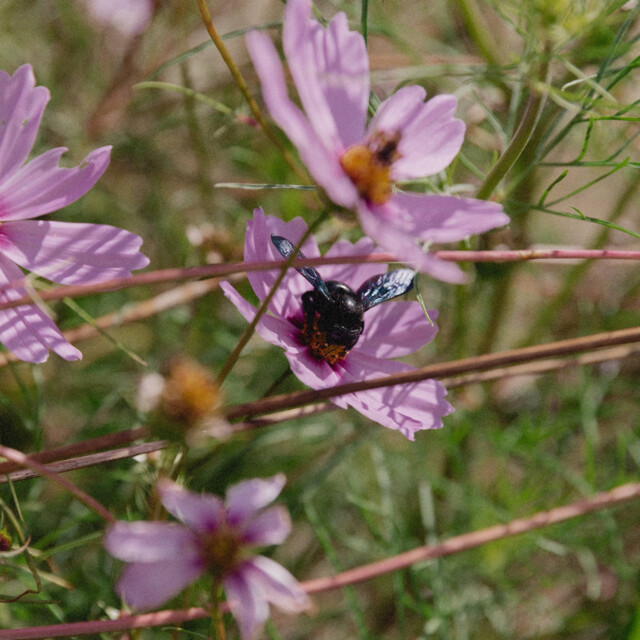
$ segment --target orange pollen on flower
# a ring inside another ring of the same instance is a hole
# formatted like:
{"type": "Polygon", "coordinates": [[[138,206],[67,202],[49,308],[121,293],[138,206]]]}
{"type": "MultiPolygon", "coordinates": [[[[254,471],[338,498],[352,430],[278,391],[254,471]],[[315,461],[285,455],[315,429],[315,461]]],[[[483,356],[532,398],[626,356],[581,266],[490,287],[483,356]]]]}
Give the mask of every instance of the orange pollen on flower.
{"type": "Polygon", "coordinates": [[[203,537],[203,543],[202,550],[207,562],[208,569],[216,575],[222,576],[234,570],[241,561],[241,557],[242,543],[239,539],[237,533],[224,525],[214,532],[203,537]]]}
{"type": "Polygon", "coordinates": [[[366,144],[358,144],[348,148],[340,158],[340,164],[356,187],[361,197],[373,204],[381,205],[388,201],[392,193],[391,165],[402,155],[396,150],[401,137],[399,133],[392,134],[378,133],[366,144]]]}
{"type": "Polygon", "coordinates": [[[167,416],[184,422],[190,425],[207,416],[214,414],[221,404],[221,397],[219,388],[210,372],[196,361],[184,358],[180,358],[171,363],[162,397],[164,410],[167,416]]]}
{"type": "Polygon", "coordinates": [[[316,359],[326,361],[329,365],[333,365],[342,360],[346,357],[349,351],[344,345],[334,344],[330,344],[327,340],[327,332],[322,330],[318,327],[317,316],[316,316],[311,326],[305,321],[302,331],[302,340],[304,344],[308,346],[309,353],[316,359]]]}

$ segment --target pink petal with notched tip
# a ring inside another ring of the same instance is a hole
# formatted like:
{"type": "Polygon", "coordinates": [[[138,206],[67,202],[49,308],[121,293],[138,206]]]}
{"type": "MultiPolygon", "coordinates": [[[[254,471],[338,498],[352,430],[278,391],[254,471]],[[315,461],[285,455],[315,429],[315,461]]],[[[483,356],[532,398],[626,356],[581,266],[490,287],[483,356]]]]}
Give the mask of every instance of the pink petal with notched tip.
{"type": "Polygon", "coordinates": [[[143,563],[154,563],[170,559],[193,562],[201,555],[197,536],[188,528],[177,523],[140,521],[130,522],[119,521],[108,527],[104,540],[104,545],[107,551],[115,557],[126,562],[143,563]]]}
{"type": "MultiPolygon", "coordinates": [[[[438,331],[437,325],[429,323],[421,306],[418,302],[411,302],[399,300],[389,304],[381,304],[365,313],[365,328],[359,341],[354,348],[359,352],[379,358],[395,358],[405,356],[416,351],[433,340],[438,331]]],[[[429,309],[429,319],[434,322],[438,315],[437,311],[429,309]]]]}
{"type": "Polygon", "coordinates": [[[232,523],[241,523],[252,517],[255,512],[274,501],[280,493],[286,482],[285,474],[278,474],[268,479],[253,479],[240,482],[232,486],[227,490],[225,504],[228,521],[232,523]]]}
{"type": "Polygon", "coordinates": [[[379,246],[393,255],[401,262],[420,272],[428,274],[433,277],[444,281],[459,284],[467,282],[467,276],[458,265],[452,262],[447,262],[422,249],[417,243],[418,238],[407,230],[398,226],[391,216],[384,215],[378,207],[375,211],[363,202],[358,209],[359,218],[365,233],[373,238],[379,246]]]}
{"type": "Polygon", "coordinates": [[[246,42],[253,64],[261,82],[263,98],[273,119],[287,135],[296,147],[303,161],[317,182],[322,186],[333,201],[346,207],[354,206],[359,197],[353,184],[343,171],[337,155],[326,146],[320,132],[316,132],[307,118],[289,98],[285,81],[282,65],[274,46],[269,37],[262,33],[251,31],[246,35],[246,42]]]}
{"type": "MultiPolygon", "coordinates": [[[[22,305],[0,311],[0,341],[21,360],[34,363],[42,363],[48,359],[49,350],[53,350],[61,357],[69,361],[81,359],[82,353],[67,341],[48,315],[36,305],[22,305]]],[[[16,284],[25,280],[22,271],[0,253],[0,303],[16,300],[26,295],[26,288],[16,284]]]]}
{"type": "Polygon", "coordinates": [[[127,605],[135,609],[142,610],[156,608],[180,592],[203,572],[205,567],[204,562],[199,558],[192,558],[189,562],[182,558],[172,558],[168,556],[161,561],[150,563],[136,563],[126,566],[116,584],[115,589],[118,594],[127,605]]]}
{"type": "Polygon", "coordinates": [[[161,502],[165,509],[191,529],[209,533],[217,529],[224,519],[225,515],[224,503],[218,497],[208,494],[201,494],[189,491],[172,481],[164,479],[158,482],[158,492],[161,502]]]}
{"type": "Polygon", "coordinates": [[[86,284],[130,276],[132,270],[143,268],[150,262],[139,250],[142,240],[139,236],[119,228],[106,225],[27,220],[7,222],[0,226],[0,249],[4,255],[23,267],[47,279],[64,284],[86,284]]]}
{"type": "Polygon", "coordinates": [[[283,566],[268,558],[258,555],[245,562],[240,569],[256,590],[271,604],[288,613],[299,613],[308,609],[312,605],[309,597],[296,580],[283,566]]]}
{"type": "Polygon", "coordinates": [[[305,111],[314,129],[336,155],[340,155],[349,146],[361,141],[364,134],[370,88],[369,83],[369,66],[366,45],[361,34],[356,31],[350,31],[345,13],[337,13],[326,29],[311,17],[311,0],[291,0],[286,4],[283,25],[283,45],[289,68],[305,111]]]}
{"type": "MultiPolygon", "coordinates": [[[[341,397],[345,402],[370,418],[392,429],[399,431],[409,439],[414,440],[415,431],[442,427],[442,417],[454,411],[445,399],[446,390],[438,381],[426,380],[420,382],[396,385],[363,391],[341,397]]],[[[358,351],[354,349],[340,365],[344,372],[344,382],[352,382],[385,377],[391,374],[414,370],[410,366],[400,362],[378,359],[358,351]]]]}
{"type": "Polygon", "coordinates": [[[282,543],[290,533],[291,529],[291,523],[289,515],[287,511],[284,507],[275,507],[268,509],[252,518],[247,524],[242,527],[242,539],[243,543],[251,546],[263,546],[276,545],[282,543]]]}
{"type": "Polygon", "coordinates": [[[394,194],[386,206],[388,216],[402,222],[405,231],[423,241],[438,243],[456,242],[477,234],[508,224],[509,219],[499,204],[494,202],[469,198],[460,198],[448,195],[418,194],[399,192],[394,194]]]}
{"type": "Polygon", "coordinates": [[[245,572],[238,570],[222,578],[228,606],[239,627],[242,640],[252,640],[260,630],[269,616],[269,606],[261,591],[257,589],[245,572]]]}
{"type": "MultiPolygon", "coordinates": [[[[306,225],[300,217],[287,222],[273,216],[265,216],[261,208],[254,210],[254,219],[247,222],[244,255],[245,262],[282,261],[283,257],[276,248],[271,240],[272,234],[284,237],[296,246],[306,230],[306,225]]],[[[298,312],[301,294],[312,287],[295,269],[289,269],[270,304],[270,309],[277,315],[285,318],[298,312]]],[[[261,301],[267,296],[278,276],[280,269],[276,267],[274,270],[250,272],[247,275],[252,288],[261,301]]],[[[302,253],[307,257],[318,257],[320,253],[314,239],[310,236],[302,247],[302,253]]]]}
{"type": "Polygon", "coordinates": [[[93,151],[76,167],[71,169],[58,166],[59,159],[66,149],[62,148],[53,149],[38,156],[22,167],[8,179],[0,183],[0,220],[17,220],[38,217],[62,208],[74,202],[92,188],[108,167],[111,147],[103,147],[93,151]]]}
{"type": "Polygon", "coordinates": [[[369,125],[367,135],[371,139],[376,133],[401,134],[398,149],[401,157],[393,162],[391,171],[394,180],[415,178],[438,173],[448,166],[458,153],[463,143],[465,128],[464,123],[454,117],[457,103],[454,95],[439,95],[425,102],[426,92],[422,87],[415,85],[401,88],[381,104],[369,125]]]}
{"type": "MultiPolygon", "coordinates": [[[[256,332],[265,340],[270,343],[285,349],[295,348],[298,343],[296,337],[298,330],[289,322],[280,318],[264,314],[256,328],[256,332]]],[[[226,296],[236,307],[241,314],[248,322],[252,321],[256,314],[257,309],[249,303],[235,290],[233,286],[226,282],[221,282],[220,286],[226,296]]]]}
{"type": "Polygon", "coordinates": [[[50,97],[49,91],[44,87],[35,87],[35,79],[31,65],[22,65],[12,76],[0,70],[0,184],[18,171],[25,161],[34,143],[44,110],[50,97]]]}

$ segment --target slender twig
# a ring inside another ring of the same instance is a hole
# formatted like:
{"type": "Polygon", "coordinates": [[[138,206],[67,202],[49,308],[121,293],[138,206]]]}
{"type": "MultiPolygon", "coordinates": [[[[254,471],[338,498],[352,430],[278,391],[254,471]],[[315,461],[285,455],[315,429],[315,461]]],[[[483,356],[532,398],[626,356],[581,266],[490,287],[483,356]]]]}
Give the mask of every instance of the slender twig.
{"type": "Polygon", "coordinates": [[[23,453],[14,449],[0,445],[0,456],[4,457],[22,466],[37,472],[60,485],[72,495],[108,522],[115,522],[115,519],[109,511],[97,501],[66,479],[60,476],[45,466],[31,459],[23,453]]]}
{"type": "MultiPolygon", "coordinates": [[[[335,575],[319,578],[301,583],[302,588],[309,594],[325,592],[364,582],[435,558],[444,557],[479,547],[485,544],[550,526],[603,509],[614,507],[630,500],[640,497],[640,483],[629,483],[559,507],[537,513],[531,516],[452,537],[439,544],[422,546],[386,559],[345,571],[335,575]]],[[[125,615],[116,620],[109,620],[69,623],[0,631],[0,640],[31,640],[43,638],[105,633],[173,624],[208,617],[210,612],[201,608],[191,608],[184,610],[168,610],[146,614],[129,616],[125,615]]],[[[228,611],[227,603],[222,603],[221,610],[228,611]]]]}
{"type": "MultiPolygon", "coordinates": [[[[213,278],[228,277],[235,274],[281,269],[287,261],[265,261],[252,263],[243,262],[157,270],[88,285],[70,285],[56,287],[48,291],[38,291],[38,297],[44,301],[53,301],[68,297],[73,298],[109,291],[137,286],[160,284],[197,278],[213,278]]],[[[466,251],[446,250],[436,251],[432,254],[439,259],[454,262],[518,262],[548,260],[619,260],[640,261],[640,251],[600,249],[526,249],[520,250],[466,251]]],[[[343,256],[297,259],[291,262],[291,267],[334,265],[338,264],[385,263],[397,262],[397,258],[387,253],[376,253],[364,256],[343,256]]],[[[27,295],[18,299],[0,304],[0,310],[33,303],[32,298],[27,295]]],[[[16,281],[0,287],[0,292],[15,286],[23,286],[23,281],[16,281]]]]}
{"type": "Polygon", "coordinates": [[[293,157],[283,145],[265,119],[257,103],[253,97],[244,78],[223,41],[214,26],[206,0],[196,0],[205,26],[211,39],[227,66],[256,120],[272,143],[278,148],[284,158],[301,180],[308,184],[308,178],[293,157]]]}
{"type": "MultiPolygon", "coordinates": [[[[125,459],[163,449],[167,446],[168,442],[161,440],[118,449],[114,451],[108,451],[81,456],[48,464],[47,467],[51,472],[59,473],[71,471],[91,466],[95,466],[116,460],[125,459]]],[[[37,469],[30,469],[21,471],[14,471],[6,475],[0,475],[0,485],[10,481],[14,482],[38,477],[40,474],[37,469]]]]}
{"type": "MultiPolygon", "coordinates": [[[[120,446],[124,444],[128,444],[139,439],[146,438],[149,434],[148,430],[144,427],[140,427],[135,429],[130,429],[113,433],[64,446],[53,448],[45,451],[29,454],[31,460],[42,463],[48,463],[71,457],[120,446]]],[[[6,463],[0,463],[0,475],[7,474],[23,467],[18,464],[10,462],[6,463]]]]}
{"type": "MultiPolygon", "coordinates": [[[[486,199],[490,198],[497,186],[513,166],[531,138],[546,101],[546,94],[541,87],[533,86],[529,96],[519,125],[512,139],[496,163],[492,168],[476,193],[476,197],[480,199],[486,199]]],[[[546,78],[549,68],[549,61],[545,59],[539,77],[546,78]]]]}
{"type": "MultiPolygon", "coordinates": [[[[442,382],[448,389],[519,376],[532,376],[578,366],[587,366],[612,361],[618,361],[640,352],[640,344],[619,346],[567,359],[551,359],[479,372],[475,372],[449,378],[443,378],[442,382]]],[[[49,467],[59,472],[93,466],[114,460],[162,449],[168,445],[165,441],[158,441],[134,447],[119,448],[95,455],[88,455],[61,461],[59,466],[50,463],[49,467]]],[[[290,420],[337,410],[337,406],[327,402],[309,405],[272,414],[266,417],[256,418],[230,426],[230,434],[270,426],[290,420]]],[[[10,474],[10,480],[15,481],[34,477],[39,475],[32,471],[21,471],[10,474]]],[[[60,451],[66,447],[62,447],[31,456],[47,455],[53,460],[60,460],[60,451]]],[[[0,464],[0,474],[9,473],[17,466],[12,463],[0,464]]],[[[120,432],[112,435],[127,438],[127,432],[120,432]]],[[[0,475],[0,484],[7,481],[0,475]]],[[[138,439],[132,432],[130,439],[138,439]]],[[[89,444],[93,441],[85,441],[89,444]]]]}
{"type": "Polygon", "coordinates": [[[270,304],[285,276],[289,267],[296,261],[296,257],[300,249],[305,242],[311,235],[315,227],[322,221],[326,214],[324,210],[306,230],[299,240],[294,250],[284,262],[279,273],[266,296],[261,302],[256,311],[255,315],[246,328],[222,367],[215,381],[218,386],[222,385],[238,360],[242,351],[253,335],[258,324],[263,316],[267,311],[270,304]]]}
{"type": "Polygon", "coordinates": [[[498,367],[548,358],[569,355],[585,351],[640,341],[640,327],[602,333],[539,345],[489,354],[426,366],[401,373],[374,379],[339,385],[330,388],[297,392],[269,397],[253,402],[235,406],[227,410],[227,418],[237,419],[289,408],[315,403],[321,400],[366,390],[401,384],[409,384],[428,379],[438,379],[475,371],[482,371],[498,367]]]}

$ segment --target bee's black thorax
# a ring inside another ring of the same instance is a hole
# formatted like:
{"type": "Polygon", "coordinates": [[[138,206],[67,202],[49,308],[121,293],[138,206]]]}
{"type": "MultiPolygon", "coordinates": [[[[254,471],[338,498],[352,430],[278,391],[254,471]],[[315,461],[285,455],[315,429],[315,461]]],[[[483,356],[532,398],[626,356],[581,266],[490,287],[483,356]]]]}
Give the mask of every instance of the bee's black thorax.
{"type": "Polygon", "coordinates": [[[357,342],[364,328],[364,309],[361,301],[357,294],[346,285],[340,282],[328,281],[326,285],[330,295],[329,300],[315,289],[304,293],[302,297],[304,320],[302,335],[304,343],[309,347],[309,351],[313,357],[327,361],[331,365],[345,358],[349,351],[357,342]]]}

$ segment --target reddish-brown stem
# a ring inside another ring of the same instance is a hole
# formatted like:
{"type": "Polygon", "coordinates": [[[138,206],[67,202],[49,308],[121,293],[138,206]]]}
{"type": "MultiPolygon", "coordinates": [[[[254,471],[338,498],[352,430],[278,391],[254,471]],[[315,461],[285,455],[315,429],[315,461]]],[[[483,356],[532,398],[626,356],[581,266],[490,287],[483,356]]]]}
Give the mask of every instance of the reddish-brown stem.
{"type": "Polygon", "coordinates": [[[31,459],[23,453],[14,449],[0,445],[0,456],[4,457],[24,467],[32,470],[48,478],[61,486],[77,499],[95,512],[107,522],[115,522],[115,519],[109,511],[97,501],[70,482],[45,466],[31,459]]]}
{"type": "MultiPolygon", "coordinates": [[[[59,286],[47,291],[39,291],[39,298],[45,301],[58,300],[67,297],[74,298],[97,293],[136,286],[158,284],[197,278],[211,278],[226,277],[239,273],[281,269],[285,261],[259,262],[249,264],[242,262],[194,267],[157,270],[88,285],[59,286]]],[[[433,255],[446,261],[461,262],[518,262],[538,260],[591,260],[595,259],[618,260],[640,260],[640,251],[596,250],[579,249],[563,250],[533,250],[492,251],[434,251],[433,255]]],[[[352,256],[307,258],[293,261],[291,268],[337,264],[364,263],[387,263],[396,261],[391,254],[378,253],[365,256],[352,256]]],[[[0,304],[0,310],[31,303],[33,299],[29,296],[24,296],[13,301],[0,304]]],[[[9,288],[23,285],[23,280],[0,286],[0,292],[9,288]]]]}
{"type": "Polygon", "coordinates": [[[297,392],[270,397],[230,408],[227,412],[228,419],[237,419],[303,405],[315,403],[320,400],[365,390],[400,384],[412,383],[432,378],[437,379],[475,371],[482,371],[498,367],[547,358],[574,354],[585,351],[640,341],[640,327],[621,330],[516,349],[436,364],[380,378],[341,385],[325,389],[297,392]]]}
{"type": "MultiPolygon", "coordinates": [[[[358,567],[338,574],[300,583],[307,593],[316,594],[360,583],[434,558],[443,557],[478,547],[488,543],[557,524],[598,510],[615,506],[640,496],[640,483],[631,483],[617,487],[551,510],[539,512],[529,517],[516,519],[504,524],[496,525],[450,538],[439,544],[422,546],[381,561],[358,567]]],[[[116,620],[108,620],[61,624],[0,631],[0,640],[31,640],[40,638],[67,637],[77,635],[105,633],[173,624],[206,617],[210,613],[200,607],[184,610],[169,610],[134,616],[123,616],[116,620]]],[[[223,602],[222,611],[229,610],[223,602]]]]}
{"type": "MultiPolygon", "coordinates": [[[[50,463],[46,466],[51,472],[59,473],[71,471],[90,466],[95,466],[117,460],[131,458],[137,455],[145,454],[165,448],[167,445],[167,441],[152,441],[154,442],[144,443],[108,451],[96,453],[50,463]]],[[[0,475],[0,484],[8,482],[9,478],[12,482],[38,477],[40,474],[37,469],[30,469],[26,470],[16,471],[11,472],[7,475],[0,475]]]]}
{"type": "MultiPolygon", "coordinates": [[[[32,454],[29,454],[30,460],[42,463],[48,463],[62,459],[116,447],[129,443],[135,440],[145,438],[149,435],[148,430],[144,427],[134,429],[130,429],[98,437],[32,454]]],[[[22,468],[22,465],[11,462],[0,463],[0,476],[22,468]]]]}

